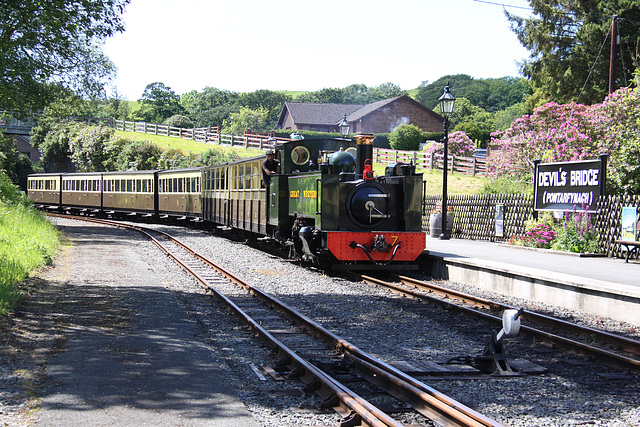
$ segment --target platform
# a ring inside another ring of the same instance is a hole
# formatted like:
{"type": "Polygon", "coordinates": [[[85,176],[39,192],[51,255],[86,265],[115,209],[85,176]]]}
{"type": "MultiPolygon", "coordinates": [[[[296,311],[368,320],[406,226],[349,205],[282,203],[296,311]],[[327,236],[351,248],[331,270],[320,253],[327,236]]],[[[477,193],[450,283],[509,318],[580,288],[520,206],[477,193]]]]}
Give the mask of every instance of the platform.
{"type": "Polygon", "coordinates": [[[626,262],[622,258],[589,257],[555,251],[532,249],[512,246],[502,243],[459,239],[441,240],[428,236],[427,241],[428,258],[433,276],[477,286],[490,291],[549,304],[640,325],[640,262],[626,262]]]}

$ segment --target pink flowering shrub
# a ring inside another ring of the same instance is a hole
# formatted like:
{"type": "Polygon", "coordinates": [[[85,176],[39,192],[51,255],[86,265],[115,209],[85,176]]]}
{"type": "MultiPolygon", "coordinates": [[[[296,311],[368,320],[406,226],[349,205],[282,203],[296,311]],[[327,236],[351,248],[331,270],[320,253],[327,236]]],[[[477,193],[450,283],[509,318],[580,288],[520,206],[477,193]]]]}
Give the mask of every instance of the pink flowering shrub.
{"type": "MultiPolygon", "coordinates": [[[[469,138],[465,132],[459,131],[449,133],[448,150],[449,155],[464,157],[469,157],[473,156],[476,147],[474,142],[469,138]]],[[[426,151],[428,153],[437,153],[442,154],[444,149],[444,144],[440,142],[431,145],[426,151]]]]}
{"type": "Polygon", "coordinates": [[[544,162],[574,161],[597,158],[599,154],[606,153],[610,155],[608,166],[608,191],[618,193],[640,193],[640,88],[622,88],[607,97],[603,103],[590,106],[573,103],[566,104],[548,103],[538,108],[530,115],[526,115],[513,122],[510,128],[493,134],[491,144],[494,148],[488,159],[489,173],[493,176],[514,175],[531,178],[533,170],[533,160],[540,159],[544,162]]]}
{"type": "Polygon", "coordinates": [[[597,157],[598,145],[589,133],[593,114],[591,107],[573,103],[563,105],[551,102],[536,109],[533,114],[523,116],[512,123],[511,127],[503,131],[492,134],[491,144],[497,146],[498,151],[492,151],[488,164],[491,175],[498,176],[506,173],[531,174],[533,170],[533,159],[540,159],[544,162],[553,162],[582,160],[597,157]]]}

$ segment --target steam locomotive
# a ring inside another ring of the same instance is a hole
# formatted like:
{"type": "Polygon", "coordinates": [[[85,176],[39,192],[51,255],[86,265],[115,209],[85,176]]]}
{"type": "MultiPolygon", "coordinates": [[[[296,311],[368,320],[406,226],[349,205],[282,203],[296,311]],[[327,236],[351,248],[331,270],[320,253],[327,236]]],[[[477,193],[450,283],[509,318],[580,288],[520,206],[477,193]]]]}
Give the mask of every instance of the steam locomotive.
{"type": "Polygon", "coordinates": [[[264,155],[207,167],[173,170],[78,173],[54,173],[29,175],[28,196],[40,208],[90,215],[117,217],[143,217],[153,221],[173,219],[199,221],[207,226],[234,230],[293,249],[299,258],[332,269],[417,269],[416,259],[425,249],[426,235],[422,230],[422,177],[411,164],[395,163],[386,167],[384,176],[376,176],[372,170],[373,136],[361,135],[354,140],[341,138],[292,140],[274,148],[281,166],[267,187],[261,174],[264,155]]]}

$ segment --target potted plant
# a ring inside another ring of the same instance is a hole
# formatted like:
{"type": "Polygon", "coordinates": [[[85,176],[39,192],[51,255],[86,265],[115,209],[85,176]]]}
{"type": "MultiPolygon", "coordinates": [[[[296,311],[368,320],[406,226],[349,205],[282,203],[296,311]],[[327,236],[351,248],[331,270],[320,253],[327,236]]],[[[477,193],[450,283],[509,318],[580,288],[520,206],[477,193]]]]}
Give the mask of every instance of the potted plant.
{"type": "MultiPolygon", "coordinates": [[[[442,205],[437,205],[432,209],[430,217],[430,235],[433,237],[439,237],[442,233],[442,205]]],[[[447,209],[447,233],[451,235],[453,228],[454,213],[453,212],[452,207],[448,206],[447,209]]]]}

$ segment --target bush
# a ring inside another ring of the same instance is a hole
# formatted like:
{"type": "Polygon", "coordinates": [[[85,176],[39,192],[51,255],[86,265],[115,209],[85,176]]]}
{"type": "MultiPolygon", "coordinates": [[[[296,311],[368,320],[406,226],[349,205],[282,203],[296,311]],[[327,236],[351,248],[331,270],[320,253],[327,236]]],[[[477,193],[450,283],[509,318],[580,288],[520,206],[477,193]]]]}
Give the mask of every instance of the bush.
{"type": "Polygon", "coordinates": [[[162,153],[158,146],[149,141],[138,141],[124,140],[125,142],[118,156],[117,163],[117,169],[122,171],[131,169],[135,164],[135,169],[140,170],[155,170],[158,166],[158,161],[162,153]]]}
{"type": "MultiPolygon", "coordinates": [[[[464,132],[456,131],[448,135],[448,155],[454,156],[467,157],[473,156],[475,148],[475,144],[464,132]]],[[[428,153],[434,152],[435,153],[443,153],[444,148],[444,144],[440,142],[436,142],[427,148],[428,153]]]]}
{"type": "Polygon", "coordinates": [[[550,248],[553,241],[557,234],[558,233],[554,230],[555,222],[553,215],[549,212],[545,212],[537,219],[531,219],[525,222],[525,231],[524,235],[517,237],[511,237],[510,244],[529,247],[540,248],[550,248]]]}
{"type": "Polygon", "coordinates": [[[557,250],[580,253],[599,253],[598,234],[592,222],[591,214],[587,213],[587,208],[579,212],[575,206],[573,212],[566,212],[564,225],[558,230],[558,234],[555,242],[553,243],[552,248],[557,250]]]}
{"type": "Polygon", "coordinates": [[[28,203],[28,200],[25,196],[16,185],[15,185],[4,171],[0,171],[0,201],[11,205],[16,204],[21,202],[28,203]]]}
{"type": "Polygon", "coordinates": [[[192,128],[195,126],[193,122],[189,117],[182,115],[177,114],[170,117],[163,122],[163,124],[171,127],[192,128]]]}
{"type": "Polygon", "coordinates": [[[420,143],[424,142],[425,138],[421,129],[412,124],[404,124],[398,126],[394,131],[389,134],[389,139],[392,150],[401,150],[414,151],[419,149],[420,143]]]}

